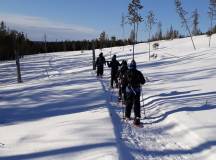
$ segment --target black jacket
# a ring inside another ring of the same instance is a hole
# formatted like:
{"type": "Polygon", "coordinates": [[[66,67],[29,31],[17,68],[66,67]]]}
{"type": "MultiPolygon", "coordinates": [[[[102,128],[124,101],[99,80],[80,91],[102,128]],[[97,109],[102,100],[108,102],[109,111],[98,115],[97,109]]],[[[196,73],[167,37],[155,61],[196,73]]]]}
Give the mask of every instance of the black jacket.
{"type": "Polygon", "coordinates": [[[122,65],[116,60],[112,60],[109,64],[108,62],[108,67],[111,67],[111,72],[113,73],[117,73],[118,71],[118,67],[122,65]]]}
{"type": "Polygon", "coordinates": [[[135,69],[129,69],[126,74],[127,78],[126,76],[127,86],[135,88],[139,88],[142,84],[146,84],[144,83],[146,82],[144,77],[142,73],[139,71],[135,69]]]}
{"type": "Polygon", "coordinates": [[[123,65],[120,69],[118,73],[118,77],[120,80],[122,85],[126,85],[127,81],[127,76],[126,76],[128,69],[128,67],[123,65]]]}
{"type": "Polygon", "coordinates": [[[96,63],[96,67],[103,67],[106,62],[104,57],[103,56],[99,56],[97,59],[95,65],[96,63]]]}

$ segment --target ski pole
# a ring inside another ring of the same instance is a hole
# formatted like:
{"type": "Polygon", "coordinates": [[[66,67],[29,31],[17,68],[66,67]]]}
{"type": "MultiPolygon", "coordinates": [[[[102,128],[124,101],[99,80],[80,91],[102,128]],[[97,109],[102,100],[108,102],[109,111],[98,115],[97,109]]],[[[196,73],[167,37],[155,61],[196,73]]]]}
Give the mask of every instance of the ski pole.
{"type": "Polygon", "coordinates": [[[134,94],[135,96],[136,94],[136,93],[134,89],[132,89],[134,88],[130,86],[131,89],[134,94]]]}

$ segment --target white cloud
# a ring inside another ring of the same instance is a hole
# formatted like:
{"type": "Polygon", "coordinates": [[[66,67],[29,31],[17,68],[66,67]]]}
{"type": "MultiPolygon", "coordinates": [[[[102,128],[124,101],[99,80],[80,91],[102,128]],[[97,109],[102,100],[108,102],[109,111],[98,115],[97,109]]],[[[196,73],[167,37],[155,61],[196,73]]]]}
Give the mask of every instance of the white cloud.
{"type": "Polygon", "coordinates": [[[98,34],[95,29],[94,29],[87,27],[77,25],[61,23],[62,22],[56,22],[40,17],[26,16],[22,15],[2,14],[0,12],[0,21],[3,20],[9,28],[19,30],[17,31],[22,31],[28,34],[28,37],[33,40],[42,40],[42,38],[45,32],[47,34],[48,40],[56,40],[56,39],[60,40],[64,40],[66,39],[71,40],[90,39],[95,38],[98,34]]]}

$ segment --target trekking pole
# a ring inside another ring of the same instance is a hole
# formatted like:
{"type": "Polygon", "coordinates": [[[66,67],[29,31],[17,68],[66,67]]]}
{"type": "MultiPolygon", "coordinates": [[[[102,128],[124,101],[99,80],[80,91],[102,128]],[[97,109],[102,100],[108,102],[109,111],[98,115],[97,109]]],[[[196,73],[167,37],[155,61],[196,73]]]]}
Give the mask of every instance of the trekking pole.
{"type": "Polygon", "coordinates": [[[122,118],[124,121],[125,117],[125,108],[123,103],[123,99],[122,102],[122,118]]]}
{"type": "Polygon", "coordinates": [[[145,105],[144,107],[145,103],[144,102],[143,91],[141,91],[142,99],[143,103],[142,106],[144,110],[144,120],[146,117],[145,105]]]}

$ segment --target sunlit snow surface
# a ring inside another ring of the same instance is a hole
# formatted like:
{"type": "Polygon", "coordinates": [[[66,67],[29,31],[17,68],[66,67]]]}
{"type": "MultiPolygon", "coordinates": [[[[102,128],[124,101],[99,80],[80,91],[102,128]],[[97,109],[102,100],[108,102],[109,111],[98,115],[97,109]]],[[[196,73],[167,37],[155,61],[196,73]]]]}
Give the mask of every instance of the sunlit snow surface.
{"type": "MultiPolygon", "coordinates": [[[[117,89],[113,90],[109,89],[110,70],[106,65],[103,79],[97,79],[92,68],[92,51],[50,53],[28,56],[21,60],[22,76],[24,83],[16,84],[16,70],[14,61],[0,62],[0,160],[118,160],[215,160],[216,154],[216,76],[216,36],[212,40],[212,46],[208,48],[208,36],[199,36],[194,39],[197,48],[194,52],[190,38],[159,42],[160,46],[156,51],[152,49],[152,53],[157,54],[157,58],[149,61],[148,44],[138,44],[135,48],[135,59],[137,63],[137,68],[150,80],[142,88],[142,95],[141,100],[143,128],[137,128],[122,121],[122,104],[117,102],[117,89]]],[[[118,47],[102,49],[106,59],[110,60],[114,53],[119,61],[126,59],[130,63],[132,56],[131,52],[132,46],[118,47]]],[[[97,49],[96,56],[101,52],[97,49]]]]}

